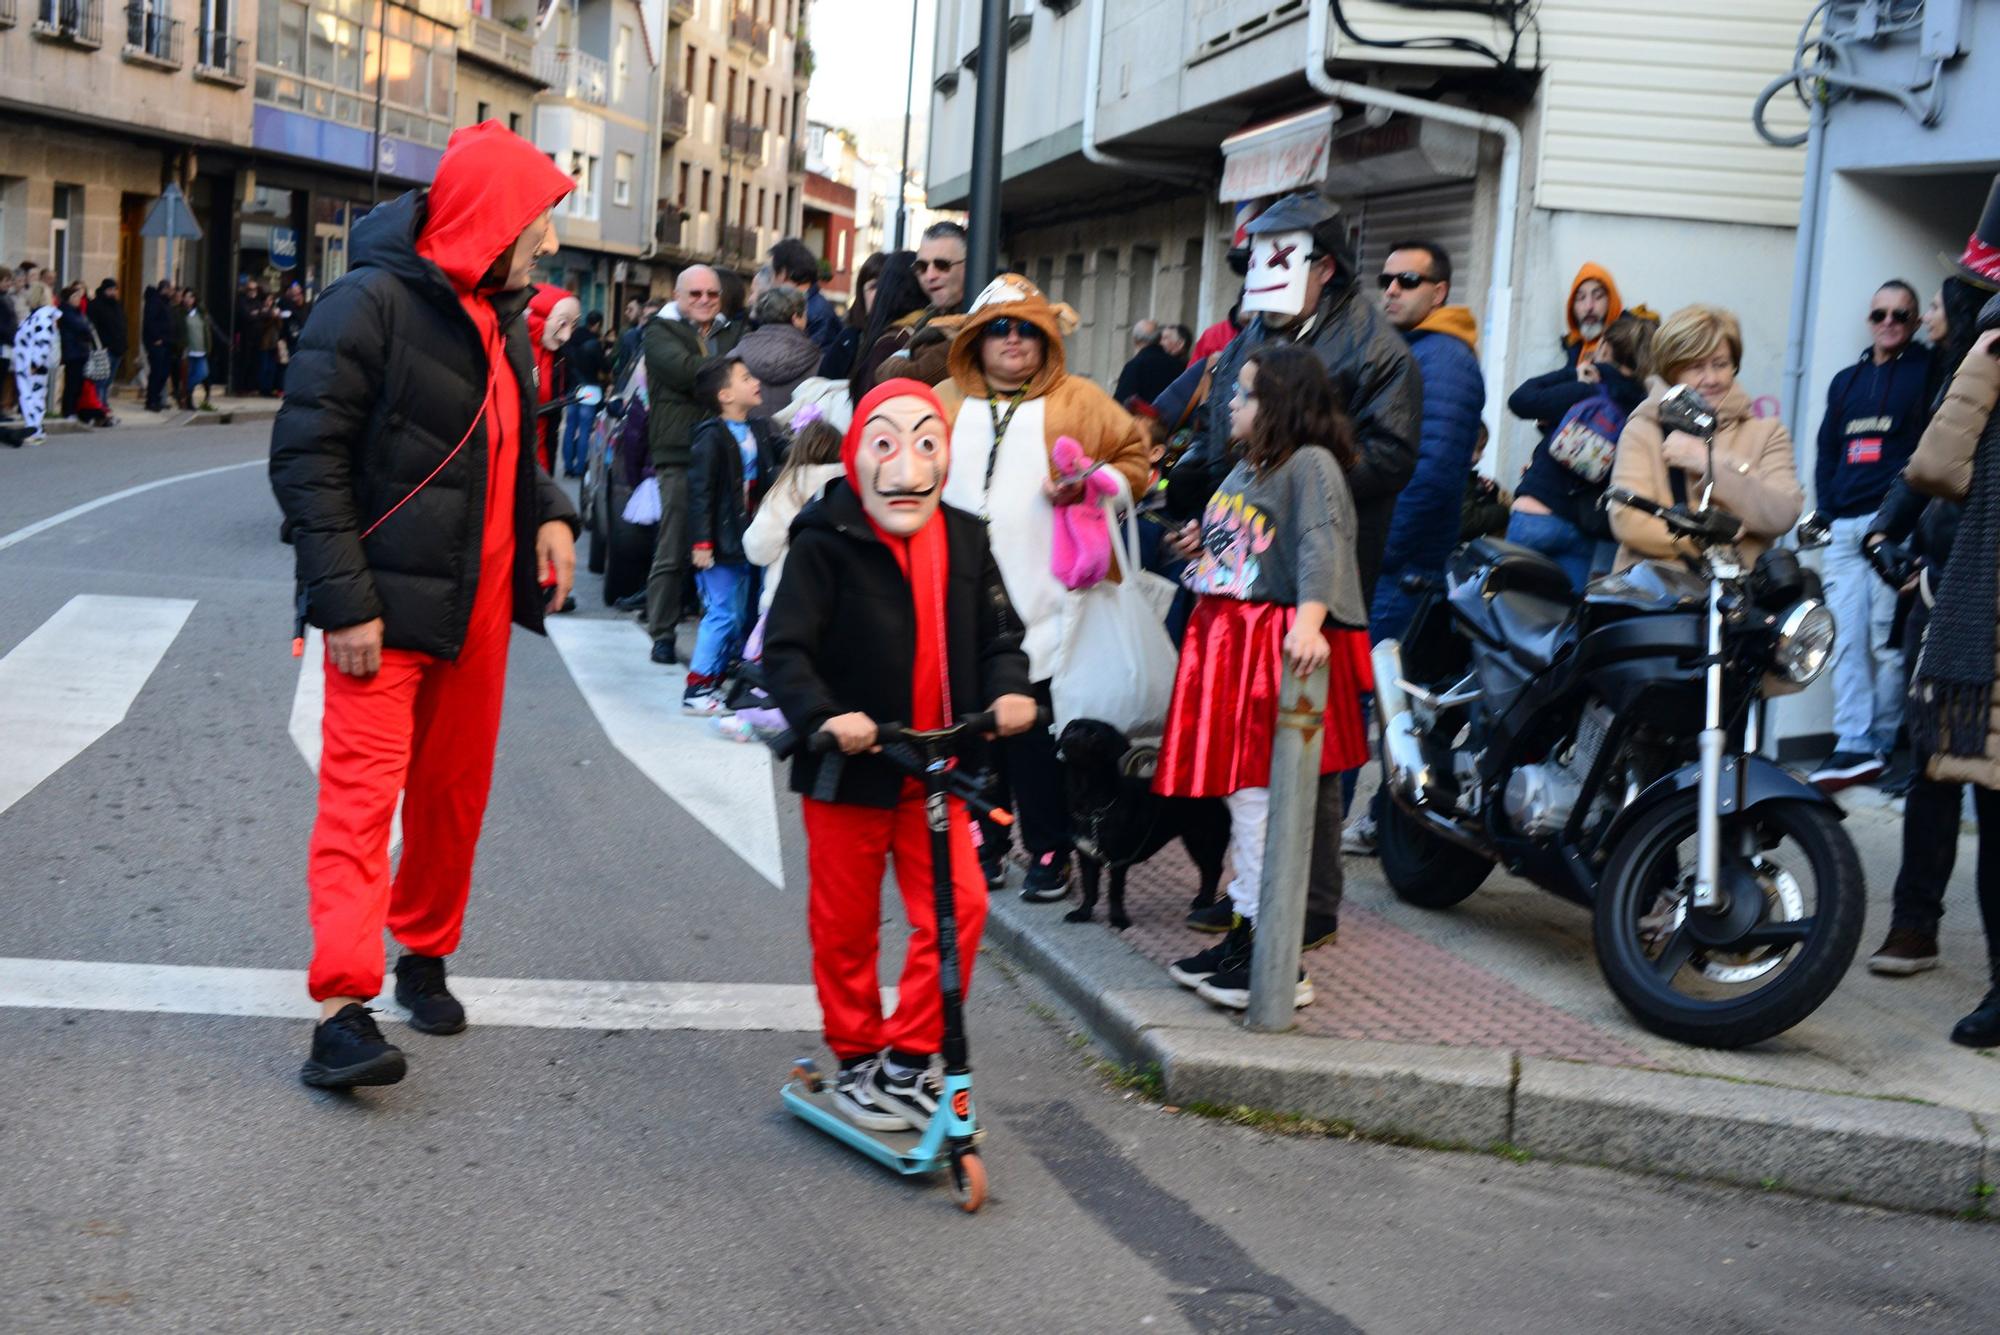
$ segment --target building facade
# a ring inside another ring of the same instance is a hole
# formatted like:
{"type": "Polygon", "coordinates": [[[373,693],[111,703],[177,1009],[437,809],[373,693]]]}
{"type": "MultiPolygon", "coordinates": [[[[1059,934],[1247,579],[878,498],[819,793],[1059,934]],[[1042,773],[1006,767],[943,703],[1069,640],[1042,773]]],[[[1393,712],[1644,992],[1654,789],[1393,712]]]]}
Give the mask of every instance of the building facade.
{"type": "MultiPolygon", "coordinates": [[[[1370,268],[1395,240],[1427,235],[1454,251],[1454,297],[1480,318],[1497,476],[1513,477],[1533,449],[1533,428],[1503,415],[1510,385],[1556,363],[1570,278],[1584,260],[1606,265],[1627,299],[1663,311],[1700,299],[1737,309],[1749,340],[1744,379],[1776,411],[1801,175],[1799,156],[1760,141],[1748,121],[1754,96],[1790,55],[1802,14],[1795,0],[1685,0],[1667,8],[1546,0],[1514,21],[1392,0],[1091,0],[1070,4],[1012,4],[1003,160],[1003,256],[1084,317],[1070,348],[1073,366],[1104,381],[1117,374],[1132,321],[1147,314],[1200,327],[1225,315],[1238,291],[1226,261],[1239,202],[1293,188],[1316,188],[1343,205],[1370,268]]],[[[979,0],[938,0],[928,175],[933,206],[966,206],[979,33],[979,0]]]]}

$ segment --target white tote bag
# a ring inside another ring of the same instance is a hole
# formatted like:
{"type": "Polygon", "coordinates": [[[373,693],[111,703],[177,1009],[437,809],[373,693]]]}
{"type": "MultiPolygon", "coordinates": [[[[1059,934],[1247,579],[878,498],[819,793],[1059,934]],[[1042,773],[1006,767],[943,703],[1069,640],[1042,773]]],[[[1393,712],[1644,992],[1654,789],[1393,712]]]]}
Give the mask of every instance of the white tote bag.
{"type": "Polygon", "coordinates": [[[1142,569],[1139,563],[1137,521],[1128,508],[1122,525],[1111,500],[1102,501],[1122,578],[1117,582],[1106,580],[1067,595],[1063,634],[1051,675],[1051,694],[1056,732],[1075,719],[1093,719],[1115,726],[1130,739],[1159,737],[1171,700],[1178,655],[1163,623],[1175,591],[1172,582],[1142,569]]]}
{"type": "Polygon", "coordinates": [[[654,476],[648,475],[633,489],[620,517],[627,523],[642,526],[659,523],[662,517],[662,502],[657,481],[654,476]]]}

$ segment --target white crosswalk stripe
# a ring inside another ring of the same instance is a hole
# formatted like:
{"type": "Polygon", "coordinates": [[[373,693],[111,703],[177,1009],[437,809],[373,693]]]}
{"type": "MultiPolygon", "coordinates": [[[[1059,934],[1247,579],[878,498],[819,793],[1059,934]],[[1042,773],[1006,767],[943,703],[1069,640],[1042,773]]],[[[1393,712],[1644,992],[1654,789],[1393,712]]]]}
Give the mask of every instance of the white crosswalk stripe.
{"type": "MultiPolygon", "coordinates": [[[[450,986],[480,1027],[503,1026],[560,1029],[817,1032],[822,1021],[811,985],[555,980],[452,976],[450,986]]],[[[9,1007],[305,1019],[317,1014],[301,971],[0,958],[0,1007],[9,1007]]],[[[403,1014],[386,995],[373,1003],[390,1014],[403,1014]]],[[[894,1011],[894,988],[883,990],[884,1013],[894,1011]]]]}
{"type": "Polygon", "coordinates": [[[77,595],[0,660],[0,813],[6,810],[118,725],[182,628],[196,603],[182,599],[77,595]]]}

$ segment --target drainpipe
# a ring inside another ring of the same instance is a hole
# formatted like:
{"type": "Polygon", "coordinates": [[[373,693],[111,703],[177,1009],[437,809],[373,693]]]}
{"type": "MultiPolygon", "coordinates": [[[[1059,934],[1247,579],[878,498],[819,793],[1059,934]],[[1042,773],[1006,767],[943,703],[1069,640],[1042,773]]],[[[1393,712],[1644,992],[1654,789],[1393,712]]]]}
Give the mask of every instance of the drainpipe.
{"type": "Polygon", "coordinates": [[[1522,144],[1519,128],[1505,118],[1425,100],[1334,77],[1327,72],[1325,54],[1329,30],[1329,0],[1315,0],[1309,7],[1305,70],[1310,86],[1327,97],[1454,125],[1497,136],[1502,143],[1497,224],[1481,357],[1486,396],[1484,419],[1494,446],[1486,454],[1485,467],[1493,468],[1500,436],[1500,412],[1506,396],[1505,376],[1511,336],[1515,239],[1522,172],[1522,144]]]}
{"type": "Polygon", "coordinates": [[[1096,125],[1102,65],[1105,0],[1092,0],[1081,136],[1082,152],[1088,161],[1098,166],[1194,188],[1206,190],[1213,181],[1208,173],[1169,166],[1109,153],[1097,146],[1096,125]]]}
{"type": "Polygon", "coordinates": [[[1782,376],[1781,420],[1789,426],[1803,449],[1805,413],[1805,362],[1808,331],[1812,321],[1819,238],[1819,218],[1824,192],[1821,167],[1826,121],[1825,101],[1815,94],[1810,109],[1800,217],[1798,227],[1787,346],[1782,376]]]}

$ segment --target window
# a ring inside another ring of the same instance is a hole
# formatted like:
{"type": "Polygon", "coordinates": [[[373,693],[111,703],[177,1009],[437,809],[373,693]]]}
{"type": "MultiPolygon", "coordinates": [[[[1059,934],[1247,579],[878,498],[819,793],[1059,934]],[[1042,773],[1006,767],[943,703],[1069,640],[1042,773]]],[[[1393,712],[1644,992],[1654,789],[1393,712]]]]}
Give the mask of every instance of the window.
{"type": "MultiPolygon", "coordinates": [[[[440,147],[448,139],[454,117],[455,35],[452,29],[393,4],[383,14],[380,34],[370,0],[260,0],[255,99],[366,130],[373,128],[378,69],[388,111],[383,118],[385,133],[440,147]]],[[[228,0],[203,0],[203,16],[221,24],[228,21],[228,0]]]]}
{"type": "Polygon", "coordinates": [[[617,152],[614,158],[614,181],[613,200],[616,205],[629,206],[631,202],[634,159],[632,154],[624,152],[617,152]]]}
{"type": "Polygon", "coordinates": [[[78,259],[71,245],[72,237],[81,231],[82,215],[82,186],[57,184],[54,189],[53,209],[50,227],[49,253],[51,266],[59,283],[67,284],[78,276],[78,259]]]}
{"type": "Polygon", "coordinates": [[[684,73],[681,86],[691,97],[697,85],[697,50],[691,45],[686,47],[684,73]]]}
{"type": "Polygon", "coordinates": [[[767,189],[759,188],[757,199],[756,224],[760,226],[767,225],[768,221],[767,215],[768,203],[769,205],[767,189]]]}
{"type": "Polygon", "coordinates": [[[749,213],[750,187],[746,181],[740,188],[737,215],[739,226],[746,225],[749,213]]]}
{"type": "Polygon", "coordinates": [[[700,205],[700,211],[706,213],[711,209],[711,191],[712,173],[710,169],[704,168],[701,174],[700,205]]]}
{"type": "Polygon", "coordinates": [[[727,92],[725,106],[727,115],[735,117],[737,106],[738,80],[737,71],[732,68],[727,73],[727,92]]]}
{"type": "Polygon", "coordinates": [[[746,121],[754,118],[758,90],[755,78],[747,79],[743,117],[746,121]]]}
{"type": "Polygon", "coordinates": [[[778,118],[776,124],[777,131],[781,134],[790,134],[788,118],[788,99],[781,95],[778,104],[778,118]]]}
{"type": "Polygon", "coordinates": [[[489,103],[484,101],[477,101],[474,123],[483,123],[491,118],[491,108],[489,103]]]}
{"type": "Polygon", "coordinates": [[[718,68],[718,59],[712,56],[708,59],[707,74],[707,91],[706,100],[711,105],[715,104],[716,100],[718,68]]]}
{"type": "Polygon", "coordinates": [[[763,91],[761,124],[775,128],[775,123],[771,120],[772,108],[772,91],[767,87],[763,91]]]}
{"type": "Polygon", "coordinates": [[[685,212],[689,206],[690,191],[691,166],[687,163],[680,163],[678,170],[678,188],[677,201],[681,209],[685,212]]]}
{"type": "Polygon", "coordinates": [[[508,115],[508,125],[510,130],[518,135],[521,131],[521,114],[517,112],[510,112],[508,115]]]}
{"type": "Polygon", "coordinates": [[[625,98],[629,82],[633,36],[631,26],[620,25],[615,39],[611,99],[614,103],[622,103],[625,98]]]}

